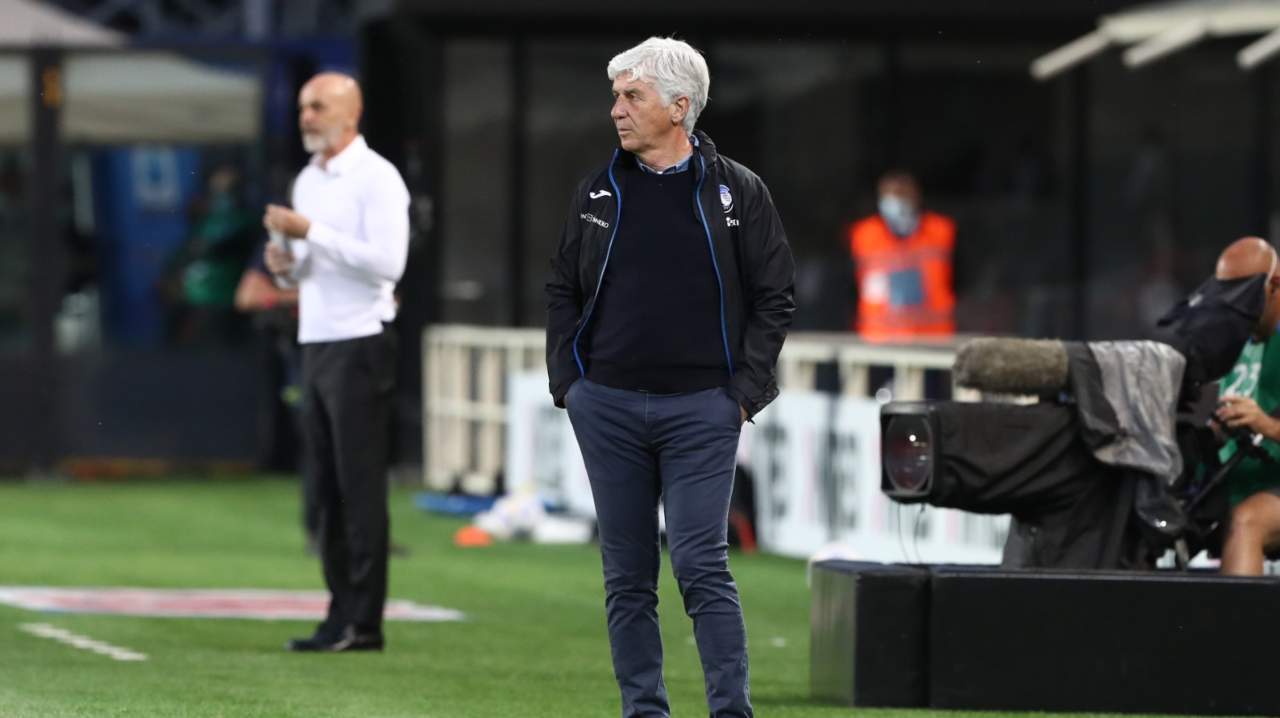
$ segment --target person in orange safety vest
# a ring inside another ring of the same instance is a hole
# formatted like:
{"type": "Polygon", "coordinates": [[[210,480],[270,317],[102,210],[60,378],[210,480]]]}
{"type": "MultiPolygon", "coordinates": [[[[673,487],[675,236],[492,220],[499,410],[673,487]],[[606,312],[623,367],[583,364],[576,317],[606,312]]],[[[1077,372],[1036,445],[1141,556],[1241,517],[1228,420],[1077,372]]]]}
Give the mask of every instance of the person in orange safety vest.
{"type": "Polygon", "coordinates": [[[953,264],[955,229],[953,220],[941,214],[923,210],[921,190],[914,176],[902,171],[891,171],[880,178],[878,213],[854,223],[849,231],[848,242],[854,264],[858,303],[852,328],[866,340],[883,342],[946,338],[955,333],[954,309],[953,264]]]}

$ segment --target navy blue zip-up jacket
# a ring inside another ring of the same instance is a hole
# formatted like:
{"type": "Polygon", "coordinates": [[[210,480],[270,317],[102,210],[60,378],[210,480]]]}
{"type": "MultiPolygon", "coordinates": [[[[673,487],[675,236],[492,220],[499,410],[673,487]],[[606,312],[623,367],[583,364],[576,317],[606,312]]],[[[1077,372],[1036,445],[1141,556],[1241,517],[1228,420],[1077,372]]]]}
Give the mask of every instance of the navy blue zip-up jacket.
{"type": "MultiPolygon", "coordinates": [[[[697,140],[690,166],[695,175],[695,209],[704,226],[720,293],[721,336],[725,344],[730,378],[727,391],[752,417],[777,396],[776,362],[794,313],[794,262],[783,227],[764,182],[745,166],[718,154],[709,136],[695,130],[697,140]]],[[[584,375],[588,357],[582,355],[580,337],[590,329],[591,315],[619,222],[626,220],[626,190],[623,173],[616,171],[617,162],[632,160],[631,154],[619,149],[608,166],[584,179],[575,190],[546,286],[548,309],[546,352],[550,391],[557,407],[564,407],[564,397],[573,382],[584,375]]]]}

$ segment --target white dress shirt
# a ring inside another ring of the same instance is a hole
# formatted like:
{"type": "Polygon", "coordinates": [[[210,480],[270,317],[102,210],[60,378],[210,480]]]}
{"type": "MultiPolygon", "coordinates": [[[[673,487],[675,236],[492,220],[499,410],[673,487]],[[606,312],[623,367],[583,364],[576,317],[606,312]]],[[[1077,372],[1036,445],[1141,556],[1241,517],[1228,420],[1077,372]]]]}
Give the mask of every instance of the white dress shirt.
{"type": "Polygon", "coordinates": [[[396,167],[369,147],[362,136],[357,136],[344,150],[326,162],[317,154],[298,176],[292,192],[293,209],[311,221],[306,240],[296,239],[289,243],[295,262],[290,275],[299,285],[299,340],[300,344],[347,340],[381,333],[382,323],[392,321],[397,313],[393,291],[404,270],[408,251],[410,195],[396,167]]]}

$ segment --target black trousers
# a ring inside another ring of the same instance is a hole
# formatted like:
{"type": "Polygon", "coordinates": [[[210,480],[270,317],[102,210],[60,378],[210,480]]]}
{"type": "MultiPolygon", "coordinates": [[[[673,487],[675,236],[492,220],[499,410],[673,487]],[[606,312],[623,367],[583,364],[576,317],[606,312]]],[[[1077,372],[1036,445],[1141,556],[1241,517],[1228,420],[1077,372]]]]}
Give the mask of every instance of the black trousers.
{"type": "Polygon", "coordinates": [[[391,406],[396,372],[397,339],[389,325],[381,334],[344,341],[305,344],[303,348],[304,423],[309,464],[304,480],[313,481],[313,493],[319,509],[319,542],[325,580],[331,595],[328,615],[318,632],[337,638],[348,626],[363,635],[380,633],[387,588],[389,531],[387,500],[391,406]]]}

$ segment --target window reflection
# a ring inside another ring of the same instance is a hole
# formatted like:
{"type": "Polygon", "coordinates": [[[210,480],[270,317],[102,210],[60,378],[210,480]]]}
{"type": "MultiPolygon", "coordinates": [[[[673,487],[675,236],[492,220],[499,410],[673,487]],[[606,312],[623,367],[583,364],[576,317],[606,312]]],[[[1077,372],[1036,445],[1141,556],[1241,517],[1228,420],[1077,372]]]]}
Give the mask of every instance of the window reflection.
{"type": "Polygon", "coordinates": [[[1124,336],[1150,326],[1174,299],[1189,291],[1213,270],[1214,259],[1226,244],[1237,237],[1266,231],[1263,214],[1255,205],[1254,154],[1257,140],[1254,78],[1235,65],[1233,49],[1205,46],[1186,51],[1135,72],[1122,68],[1117,58],[1105,58],[1087,67],[1094,97],[1090,115],[1092,152],[1089,179],[1091,207],[1088,300],[1089,326],[1096,337],[1124,336]]]}
{"type": "Polygon", "coordinates": [[[26,193],[30,169],[30,158],[26,149],[30,136],[30,66],[25,58],[18,56],[0,56],[0,355],[20,354],[29,348],[31,336],[28,298],[30,290],[30,248],[28,238],[29,212],[26,193]]]}
{"type": "Polygon", "coordinates": [[[443,322],[495,324],[506,323],[507,291],[506,260],[511,198],[509,194],[511,90],[509,48],[505,42],[460,40],[448,43],[445,50],[444,129],[444,198],[441,288],[443,322]]]}
{"type": "Polygon", "coordinates": [[[848,224],[874,206],[871,195],[875,175],[886,161],[876,153],[879,115],[883,110],[883,56],[878,47],[796,41],[757,43],[727,41],[717,44],[712,55],[711,101],[701,123],[724,153],[756,171],[768,185],[785,226],[797,261],[797,300],[796,329],[842,330],[848,326],[852,309],[852,270],[844,235],[848,224]]]}
{"type": "Polygon", "coordinates": [[[25,191],[28,163],[24,152],[17,148],[0,146],[0,353],[9,354],[21,352],[30,344],[30,321],[28,310],[30,248],[28,240],[28,214],[25,191]]]}

